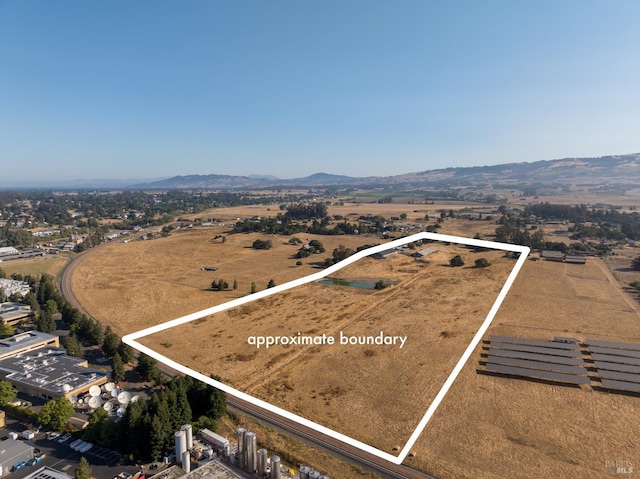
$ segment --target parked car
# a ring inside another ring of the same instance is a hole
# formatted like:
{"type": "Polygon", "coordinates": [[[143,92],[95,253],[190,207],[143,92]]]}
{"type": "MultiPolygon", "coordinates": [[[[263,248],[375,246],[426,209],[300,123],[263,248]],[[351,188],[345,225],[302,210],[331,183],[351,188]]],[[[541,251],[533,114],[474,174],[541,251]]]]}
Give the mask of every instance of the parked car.
{"type": "Polygon", "coordinates": [[[19,436],[18,433],[12,431],[8,433],[7,438],[15,440],[17,440],[19,436]]]}
{"type": "Polygon", "coordinates": [[[75,451],[77,447],[81,445],[84,441],[81,440],[81,439],[77,439],[70,443],[70,448],[75,451]]]}
{"type": "Polygon", "coordinates": [[[72,436],[70,433],[66,433],[58,439],[58,443],[64,443],[69,440],[72,436]]]}
{"type": "Polygon", "coordinates": [[[60,432],[53,432],[48,435],[47,440],[52,441],[56,439],[60,436],[60,432]]]}
{"type": "Polygon", "coordinates": [[[94,445],[94,444],[87,442],[86,442],[78,448],[77,451],[81,453],[84,453],[88,451],[95,446],[94,445]]]}
{"type": "Polygon", "coordinates": [[[22,461],[17,463],[12,466],[11,471],[16,471],[25,467],[26,463],[25,461],[22,461]]]}

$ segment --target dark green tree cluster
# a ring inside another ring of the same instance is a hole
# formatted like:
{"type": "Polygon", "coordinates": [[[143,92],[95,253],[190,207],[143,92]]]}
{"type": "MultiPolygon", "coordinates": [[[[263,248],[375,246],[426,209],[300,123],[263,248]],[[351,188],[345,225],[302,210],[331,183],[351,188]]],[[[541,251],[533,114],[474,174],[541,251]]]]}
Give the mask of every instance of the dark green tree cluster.
{"type": "Polygon", "coordinates": [[[333,250],[332,257],[325,259],[324,266],[330,266],[339,262],[347,258],[355,253],[354,250],[343,245],[339,245],[338,247],[333,250]]]}
{"type": "Polygon", "coordinates": [[[284,216],[289,219],[303,220],[304,219],[321,219],[327,217],[327,207],[325,203],[319,202],[315,202],[313,203],[297,203],[287,206],[286,212],[284,216]]]}
{"type": "Polygon", "coordinates": [[[136,370],[145,380],[149,381],[153,381],[158,384],[162,384],[165,380],[165,376],[161,372],[155,359],[143,353],[139,353],[138,360],[136,370]]]}
{"type": "Polygon", "coordinates": [[[227,281],[223,279],[215,280],[214,278],[211,285],[211,289],[215,291],[224,291],[228,289],[229,285],[227,281]]]}
{"type": "Polygon", "coordinates": [[[271,240],[265,240],[257,239],[253,242],[252,247],[253,249],[262,250],[267,250],[271,248],[272,244],[271,240]]]}
{"type": "Polygon", "coordinates": [[[308,245],[306,245],[300,248],[294,257],[297,258],[304,258],[309,256],[313,254],[317,254],[325,252],[325,248],[321,242],[317,240],[311,240],[308,245]]]}
{"type": "Polygon", "coordinates": [[[450,260],[449,265],[453,267],[459,267],[464,265],[464,262],[461,256],[460,255],[456,255],[450,260]]]}
{"type": "Polygon", "coordinates": [[[174,447],[174,434],[182,425],[190,423],[202,423],[215,429],[215,420],[223,416],[226,410],[226,398],[223,392],[187,376],[185,377],[176,377],[166,384],[166,388],[153,394],[147,403],[139,401],[130,404],[124,416],[118,424],[117,430],[108,438],[104,438],[100,434],[98,425],[103,423],[106,419],[98,417],[95,421],[96,427],[89,427],[86,433],[99,444],[106,444],[99,441],[106,440],[111,442],[111,447],[117,445],[121,451],[143,460],[153,459],[158,460],[174,447]]]}
{"type": "Polygon", "coordinates": [[[478,268],[484,268],[490,266],[490,264],[488,260],[486,258],[482,257],[483,258],[476,259],[475,262],[475,267],[478,268]]]}
{"type": "Polygon", "coordinates": [[[68,399],[64,397],[60,397],[60,398],[47,402],[41,409],[38,415],[38,422],[55,430],[60,431],[64,430],[69,419],[74,413],[74,407],[68,399]]]}

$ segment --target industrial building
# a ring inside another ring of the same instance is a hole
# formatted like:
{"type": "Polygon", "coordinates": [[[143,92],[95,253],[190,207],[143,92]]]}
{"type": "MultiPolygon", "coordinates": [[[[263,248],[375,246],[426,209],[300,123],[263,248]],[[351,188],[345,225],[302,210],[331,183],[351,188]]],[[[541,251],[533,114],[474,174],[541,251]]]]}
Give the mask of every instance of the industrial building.
{"type": "Polygon", "coordinates": [[[32,311],[30,306],[20,303],[6,302],[4,303],[0,303],[0,319],[6,324],[13,325],[23,320],[27,320],[31,319],[32,311]]]}
{"type": "Polygon", "coordinates": [[[14,255],[19,253],[19,251],[14,247],[0,247],[0,257],[14,255]]]}
{"type": "Polygon", "coordinates": [[[32,446],[24,442],[8,438],[0,442],[0,475],[4,476],[13,470],[15,466],[25,463],[34,457],[34,451],[32,446]]]}
{"type": "Polygon", "coordinates": [[[30,286],[27,282],[4,278],[0,278],[0,290],[2,290],[6,296],[10,296],[15,293],[19,294],[23,296],[30,292],[30,286]]]}
{"type": "Polygon", "coordinates": [[[49,467],[45,466],[38,469],[27,476],[23,479],[73,479],[73,477],[65,473],[49,467]]]}
{"type": "Polygon", "coordinates": [[[65,349],[53,347],[40,347],[35,349],[24,350],[13,354],[0,356],[0,379],[9,381],[21,392],[37,397],[48,399],[76,396],[89,391],[92,386],[100,386],[108,381],[108,373],[87,367],[89,363],[85,360],[68,356],[65,349]]]}
{"type": "Polygon", "coordinates": [[[37,331],[29,331],[27,332],[21,333],[5,339],[0,340],[0,359],[39,348],[47,347],[60,348],[59,337],[37,331]]]}

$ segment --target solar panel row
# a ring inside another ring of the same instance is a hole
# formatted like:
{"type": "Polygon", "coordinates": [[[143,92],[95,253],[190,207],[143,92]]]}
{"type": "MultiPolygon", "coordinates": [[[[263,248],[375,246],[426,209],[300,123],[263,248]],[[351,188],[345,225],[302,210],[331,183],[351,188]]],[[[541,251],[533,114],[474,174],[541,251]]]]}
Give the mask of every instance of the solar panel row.
{"type": "Polygon", "coordinates": [[[603,370],[598,370],[598,375],[603,379],[610,379],[619,381],[623,381],[640,384],[640,375],[613,371],[603,370]]]}
{"type": "Polygon", "coordinates": [[[588,371],[583,367],[573,366],[526,360],[525,360],[492,356],[488,356],[487,360],[487,364],[502,364],[504,365],[530,369],[535,369],[547,371],[553,371],[567,374],[586,375],[588,371]]]}
{"type": "Polygon", "coordinates": [[[569,357],[581,357],[582,355],[581,350],[570,350],[556,349],[544,347],[530,346],[507,343],[496,342],[492,340],[489,347],[499,349],[533,353],[569,357]]]}
{"type": "Polygon", "coordinates": [[[609,348],[593,346],[588,346],[589,351],[593,353],[597,353],[604,354],[627,357],[636,358],[640,359],[640,351],[625,350],[621,349],[609,348]]]}
{"type": "Polygon", "coordinates": [[[612,363],[626,364],[629,365],[640,366],[640,359],[626,357],[594,353],[592,353],[591,356],[594,361],[602,361],[612,363]]]}
{"type": "Polygon", "coordinates": [[[598,361],[594,361],[595,367],[599,370],[606,370],[622,372],[636,374],[640,374],[640,366],[635,366],[623,364],[613,363],[598,361]]]}
{"type": "Polygon", "coordinates": [[[584,342],[590,346],[603,347],[607,348],[629,350],[640,351],[640,344],[623,343],[606,341],[598,340],[589,340],[589,339],[584,342]]]}
{"type": "Polygon", "coordinates": [[[614,390],[618,390],[634,392],[640,393],[640,384],[636,383],[632,383],[605,379],[602,379],[601,382],[603,387],[614,390]]]}
{"type": "Polygon", "coordinates": [[[526,339],[510,337],[498,336],[490,336],[491,342],[495,341],[497,342],[514,344],[534,346],[545,347],[557,349],[574,350],[580,349],[577,344],[549,341],[526,339]]]}
{"type": "Polygon", "coordinates": [[[489,355],[522,359],[569,365],[578,366],[584,365],[584,362],[582,358],[572,358],[542,354],[530,353],[518,351],[504,350],[493,348],[489,348],[489,355]]]}
{"type": "Polygon", "coordinates": [[[565,382],[573,384],[590,384],[590,379],[586,376],[582,376],[530,369],[488,363],[486,366],[487,371],[491,371],[491,372],[516,376],[565,382]]]}

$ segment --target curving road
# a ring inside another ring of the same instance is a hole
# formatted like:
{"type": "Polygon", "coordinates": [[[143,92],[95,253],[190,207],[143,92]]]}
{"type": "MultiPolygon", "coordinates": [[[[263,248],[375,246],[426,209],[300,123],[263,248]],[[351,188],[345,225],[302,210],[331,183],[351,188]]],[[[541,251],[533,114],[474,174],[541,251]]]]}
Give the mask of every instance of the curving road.
{"type": "MultiPolygon", "coordinates": [[[[227,402],[230,407],[251,417],[314,446],[324,449],[340,459],[360,466],[376,473],[383,478],[404,479],[437,479],[436,477],[423,473],[403,465],[396,465],[349,445],[273,413],[265,410],[243,400],[227,394],[227,402]]],[[[93,253],[99,246],[87,251],[69,261],[62,270],[58,278],[59,289],[71,305],[87,316],[92,317],[82,306],[74,294],[71,285],[71,278],[75,269],[83,258],[93,253]]],[[[163,366],[162,371],[171,377],[175,372],[163,366]]]]}

